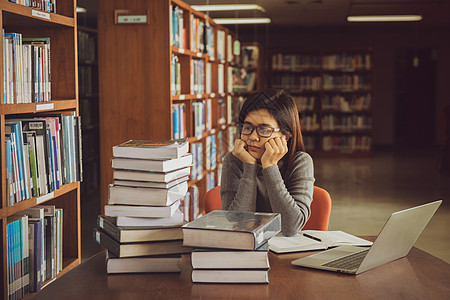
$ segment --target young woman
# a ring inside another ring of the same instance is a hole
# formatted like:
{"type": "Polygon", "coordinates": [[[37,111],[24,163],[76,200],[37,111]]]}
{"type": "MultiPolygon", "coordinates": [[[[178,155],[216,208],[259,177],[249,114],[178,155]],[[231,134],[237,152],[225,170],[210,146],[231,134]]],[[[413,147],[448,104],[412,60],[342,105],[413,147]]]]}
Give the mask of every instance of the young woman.
{"type": "Polygon", "coordinates": [[[291,236],[295,234],[304,226],[310,215],[310,206],[312,199],[314,178],[312,158],[305,151],[300,126],[297,108],[292,98],[283,90],[267,89],[254,94],[245,101],[239,115],[239,124],[240,138],[236,140],[233,151],[226,154],[224,158],[221,185],[221,191],[222,209],[227,210],[265,212],[281,213],[282,233],[287,236],[291,236]]]}

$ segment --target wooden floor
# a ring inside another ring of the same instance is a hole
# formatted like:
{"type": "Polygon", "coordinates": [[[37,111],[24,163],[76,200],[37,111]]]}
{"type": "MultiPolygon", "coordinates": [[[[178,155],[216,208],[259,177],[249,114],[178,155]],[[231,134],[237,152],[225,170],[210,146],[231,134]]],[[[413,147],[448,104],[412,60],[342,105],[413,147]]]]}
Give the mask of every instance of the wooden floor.
{"type": "MultiPolygon", "coordinates": [[[[439,199],[444,199],[443,203],[424,231],[415,246],[450,263],[450,234],[448,230],[450,226],[450,175],[439,173],[436,168],[436,161],[434,152],[421,152],[398,155],[391,151],[375,151],[374,156],[369,158],[332,158],[314,157],[316,185],[325,188],[331,195],[333,203],[329,230],[342,230],[357,235],[377,235],[392,212],[439,199]]],[[[101,250],[93,239],[92,231],[98,212],[99,200],[97,196],[86,199],[82,198],[82,261],[101,250]]]]}

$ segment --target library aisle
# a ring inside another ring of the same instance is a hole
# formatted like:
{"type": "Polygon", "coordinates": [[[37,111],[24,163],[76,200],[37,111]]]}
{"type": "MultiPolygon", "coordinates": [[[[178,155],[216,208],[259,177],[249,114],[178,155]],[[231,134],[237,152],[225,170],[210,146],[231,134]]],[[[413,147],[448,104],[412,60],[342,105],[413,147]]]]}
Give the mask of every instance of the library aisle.
{"type": "MultiPolygon", "coordinates": [[[[403,209],[440,199],[450,199],[449,174],[442,174],[436,171],[434,153],[425,153],[421,152],[397,155],[389,151],[374,151],[373,157],[362,158],[314,157],[316,185],[324,188],[331,193],[332,201],[332,208],[329,230],[342,230],[357,235],[377,235],[391,213],[403,209]]],[[[450,204],[445,200],[420,237],[415,246],[450,263],[450,239],[448,233],[450,225],[450,204]]],[[[96,220],[99,200],[92,200],[82,204],[82,262],[101,249],[92,236],[92,230],[96,220]]]]}

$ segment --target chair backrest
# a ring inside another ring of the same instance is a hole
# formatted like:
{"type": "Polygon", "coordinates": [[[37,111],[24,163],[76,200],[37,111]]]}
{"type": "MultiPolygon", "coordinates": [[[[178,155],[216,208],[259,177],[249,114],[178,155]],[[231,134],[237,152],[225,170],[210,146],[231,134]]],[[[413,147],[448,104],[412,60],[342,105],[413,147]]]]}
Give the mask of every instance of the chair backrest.
{"type": "Polygon", "coordinates": [[[221,210],[222,206],[220,194],[220,186],[216,186],[208,191],[205,196],[204,199],[204,205],[205,213],[207,213],[214,210],[221,210]]]}
{"type": "Polygon", "coordinates": [[[313,195],[313,200],[311,204],[311,214],[309,219],[303,228],[303,230],[318,230],[327,231],[328,229],[329,219],[331,211],[331,199],[330,195],[327,191],[320,187],[314,186],[313,195]]]}
{"type": "MultiPolygon", "coordinates": [[[[328,230],[328,226],[331,209],[331,198],[328,192],[322,188],[314,186],[313,195],[313,200],[311,204],[311,214],[309,219],[305,225],[303,229],[314,230],[321,230],[325,231],[328,230]]],[[[205,213],[215,210],[221,210],[222,206],[220,196],[220,186],[217,186],[207,192],[204,199],[204,203],[205,213]]]]}

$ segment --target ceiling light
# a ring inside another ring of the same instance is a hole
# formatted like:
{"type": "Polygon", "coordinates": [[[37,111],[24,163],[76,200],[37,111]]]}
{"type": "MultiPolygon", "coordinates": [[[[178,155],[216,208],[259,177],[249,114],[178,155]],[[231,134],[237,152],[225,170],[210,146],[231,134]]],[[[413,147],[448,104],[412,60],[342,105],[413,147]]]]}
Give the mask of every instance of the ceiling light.
{"type": "Polygon", "coordinates": [[[76,10],[76,12],[79,13],[86,13],[87,11],[87,9],[82,7],[78,7],[77,5],[76,10]]]}
{"type": "Polygon", "coordinates": [[[192,8],[198,11],[226,11],[245,10],[258,10],[264,12],[266,12],[264,8],[258,5],[254,4],[221,4],[217,5],[191,5],[192,8]]]}
{"type": "Polygon", "coordinates": [[[227,25],[228,24],[266,24],[271,23],[271,19],[269,18],[213,18],[214,22],[217,24],[227,25]]]}
{"type": "Polygon", "coordinates": [[[367,15],[365,16],[349,16],[347,17],[347,21],[352,22],[389,22],[408,21],[421,21],[423,16],[419,15],[367,15]]]}

